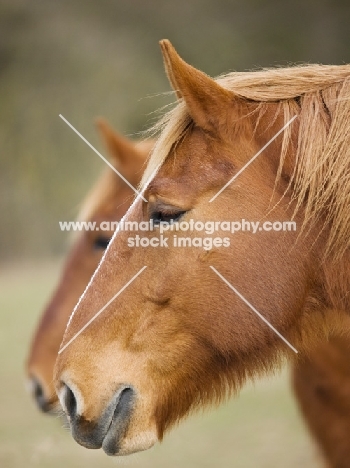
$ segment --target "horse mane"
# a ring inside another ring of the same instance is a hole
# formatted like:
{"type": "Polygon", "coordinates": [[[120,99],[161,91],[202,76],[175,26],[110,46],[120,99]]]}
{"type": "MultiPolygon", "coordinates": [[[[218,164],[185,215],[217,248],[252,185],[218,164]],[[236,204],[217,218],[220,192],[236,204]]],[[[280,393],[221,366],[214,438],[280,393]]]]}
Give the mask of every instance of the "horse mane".
{"type": "MultiPolygon", "coordinates": [[[[271,103],[276,103],[276,114],[283,112],[285,124],[298,113],[299,128],[297,139],[296,162],[291,181],[293,192],[293,198],[296,202],[297,210],[304,206],[305,214],[304,224],[314,221],[322,217],[330,227],[329,237],[326,247],[326,253],[338,258],[350,247],[350,123],[350,65],[335,66],[329,65],[304,65],[295,67],[267,69],[250,72],[234,72],[220,76],[215,80],[222,86],[232,91],[240,98],[257,102],[258,119],[263,118],[265,112],[271,108],[271,103]]],[[[155,173],[166,159],[172,147],[182,139],[190,127],[192,122],[184,102],[181,98],[179,103],[169,112],[150,130],[154,133],[161,131],[141,182],[141,187],[145,186],[150,177],[155,173]]],[[[289,126],[283,134],[282,150],[277,178],[281,176],[283,166],[289,145],[292,141],[292,132],[289,126]]]]}

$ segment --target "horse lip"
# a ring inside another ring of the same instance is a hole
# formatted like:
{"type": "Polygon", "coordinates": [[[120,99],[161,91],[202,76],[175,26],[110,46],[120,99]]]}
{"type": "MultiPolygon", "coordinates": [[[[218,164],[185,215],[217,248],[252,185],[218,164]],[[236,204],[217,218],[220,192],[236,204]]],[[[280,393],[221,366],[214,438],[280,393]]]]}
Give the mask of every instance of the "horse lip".
{"type": "Polygon", "coordinates": [[[59,406],[56,401],[52,399],[50,400],[45,400],[43,399],[39,402],[36,398],[35,402],[38,409],[43,413],[49,415],[56,415],[59,409],[59,406]]]}
{"type": "Polygon", "coordinates": [[[120,450],[120,443],[121,439],[125,434],[128,427],[135,398],[135,392],[131,386],[124,386],[118,393],[115,403],[115,408],[108,428],[102,443],[102,448],[106,454],[112,456],[117,455],[120,450]]]}
{"type": "Polygon", "coordinates": [[[82,415],[72,419],[69,417],[72,435],[76,442],[85,447],[91,449],[97,449],[102,448],[109,455],[117,455],[119,450],[119,442],[126,430],[128,425],[128,421],[132,406],[134,391],[130,386],[121,386],[117,391],[100,418],[98,422],[87,421],[82,415]]]}
{"type": "Polygon", "coordinates": [[[61,408],[57,401],[55,400],[50,400],[49,402],[48,400],[44,408],[40,408],[42,412],[43,412],[48,415],[53,416],[61,416],[61,408]]]}

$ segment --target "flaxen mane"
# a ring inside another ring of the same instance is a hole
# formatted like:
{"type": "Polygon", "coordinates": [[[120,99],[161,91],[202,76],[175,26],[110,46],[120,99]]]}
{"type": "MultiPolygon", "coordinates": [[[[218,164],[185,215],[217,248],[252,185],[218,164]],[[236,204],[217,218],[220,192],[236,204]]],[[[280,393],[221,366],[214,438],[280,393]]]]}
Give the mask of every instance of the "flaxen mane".
{"type": "MultiPolygon", "coordinates": [[[[339,66],[307,65],[290,68],[268,69],[254,72],[230,73],[215,79],[219,84],[235,93],[239,98],[252,100],[259,103],[258,110],[262,118],[269,103],[274,102],[278,104],[276,113],[283,111],[285,124],[297,113],[299,128],[296,161],[292,182],[295,200],[298,208],[303,204],[305,211],[305,223],[325,216],[331,228],[326,251],[338,259],[350,246],[350,75],[350,65],[339,66]]],[[[141,184],[143,186],[166,159],[172,146],[179,141],[189,127],[191,120],[184,103],[181,99],[179,104],[162,118],[153,130],[162,132],[155,147],[141,184]]],[[[280,163],[282,167],[292,135],[291,129],[289,126],[284,133],[280,163]]]]}

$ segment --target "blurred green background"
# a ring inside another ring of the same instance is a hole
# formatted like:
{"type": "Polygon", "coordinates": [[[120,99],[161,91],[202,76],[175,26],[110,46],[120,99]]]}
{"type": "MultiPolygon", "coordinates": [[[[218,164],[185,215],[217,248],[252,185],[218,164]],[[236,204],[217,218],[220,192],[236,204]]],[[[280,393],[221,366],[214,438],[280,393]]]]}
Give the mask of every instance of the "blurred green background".
{"type": "Polygon", "coordinates": [[[63,429],[60,422],[38,413],[23,388],[23,365],[33,327],[58,278],[62,255],[66,252],[68,234],[59,231],[58,220],[74,220],[84,195],[105,165],[57,116],[61,113],[94,145],[105,155],[105,151],[94,128],[94,118],[105,116],[116,129],[134,138],[154,122],[158,115],[155,111],[173,101],[163,67],[158,41],[168,37],[187,61],[213,76],[229,71],[303,62],[316,62],[338,64],[350,62],[350,2],[346,0],[295,0],[291,2],[276,0],[179,0],[170,2],[165,0],[0,0],[0,258],[2,265],[0,276],[0,468],[40,467],[44,468],[106,466],[165,467],[309,467],[321,466],[321,462],[304,428],[289,390],[288,372],[244,390],[240,398],[204,415],[192,418],[169,435],[161,446],[152,451],[122,461],[107,458],[103,453],[81,449],[63,429]]]}
{"type": "Polygon", "coordinates": [[[350,4],[348,0],[295,0],[290,2],[278,0],[146,0],[31,0],[0,0],[0,259],[43,257],[64,252],[67,234],[58,230],[58,220],[74,220],[79,203],[104,164],[57,116],[61,112],[84,136],[105,153],[94,127],[94,118],[103,115],[121,132],[133,136],[146,129],[157,117],[155,110],[171,102],[173,97],[167,93],[170,88],[164,73],[158,41],[163,38],[170,39],[184,58],[197,67],[214,76],[227,71],[302,62],[342,63],[350,61],[350,4]]]}

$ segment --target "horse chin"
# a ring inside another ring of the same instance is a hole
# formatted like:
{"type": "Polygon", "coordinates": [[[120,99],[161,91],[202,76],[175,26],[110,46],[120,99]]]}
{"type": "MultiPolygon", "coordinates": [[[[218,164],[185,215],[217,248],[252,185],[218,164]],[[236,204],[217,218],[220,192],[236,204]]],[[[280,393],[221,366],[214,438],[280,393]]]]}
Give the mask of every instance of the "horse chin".
{"type": "Polygon", "coordinates": [[[116,441],[112,434],[107,433],[102,445],[102,448],[108,456],[121,456],[130,455],[137,452],[144,451],[151,448],[158,440],[156,433],[152,431],[148,431],[137,435],[131,438],[128,437],[118,443],[116,441]]]}

